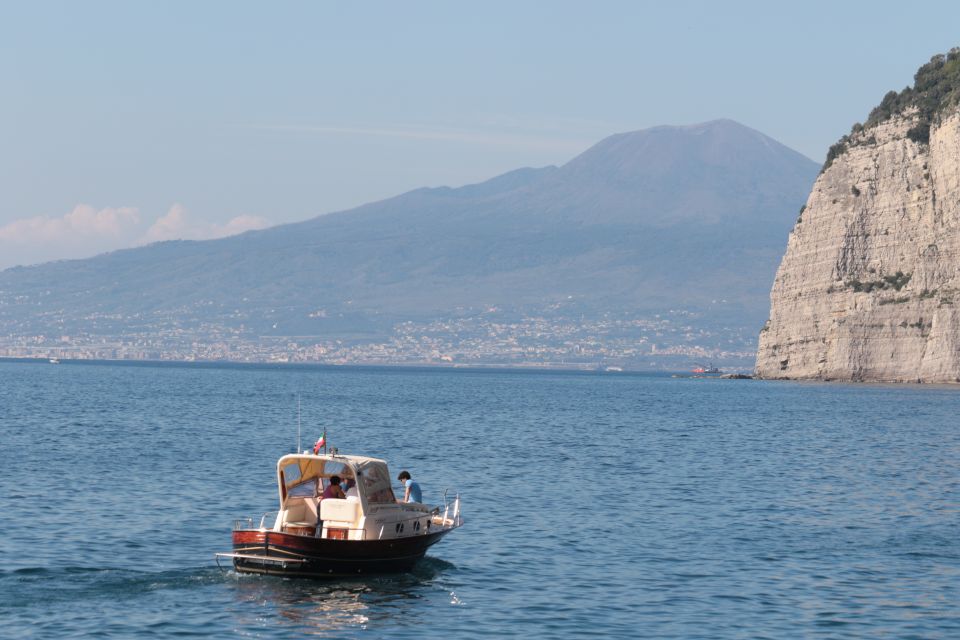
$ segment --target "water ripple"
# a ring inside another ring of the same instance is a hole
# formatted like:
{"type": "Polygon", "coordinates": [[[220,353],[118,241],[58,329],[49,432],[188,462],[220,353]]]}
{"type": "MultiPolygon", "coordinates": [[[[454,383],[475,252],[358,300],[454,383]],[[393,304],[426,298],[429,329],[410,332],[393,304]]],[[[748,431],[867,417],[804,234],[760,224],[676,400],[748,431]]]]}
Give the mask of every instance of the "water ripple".
{"type": "Polygon", "coordinates": [[[465,638],[512,637],[957,637],[960,633],[960,464],[960,392],[943,388],[731,382],[710,384],[654,376],[303,368],[179,368],[76,365],[69,367],[0,363],[0,420],[4,465],[0,466],[0,616],[10,637],[166,637],[171,636],[465,638]],[[296,394],[302,397],[305,440],[323,429],[340,449],[381,456],[414,472],[430,501],[438,501],[447,485],[462,492],[468,525],[437,546],[412,573],[324,583],[245,575],[217,569],[211,555],[228,547],[231,520],[277,509],[273,464],[295,438],[296,394]]]}

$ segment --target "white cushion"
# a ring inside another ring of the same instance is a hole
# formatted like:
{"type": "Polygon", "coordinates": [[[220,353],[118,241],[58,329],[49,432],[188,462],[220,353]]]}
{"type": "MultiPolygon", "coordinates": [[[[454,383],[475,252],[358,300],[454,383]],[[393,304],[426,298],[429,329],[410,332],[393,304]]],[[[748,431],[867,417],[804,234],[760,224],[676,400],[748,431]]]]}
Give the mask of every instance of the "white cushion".
{"type": "Polygon", "coordinates": [[[328,498],[320,501],[320,519],[327,521],[336,521],[352,523],[356,518],[358,503],[353,501],[349,501],[345,499],[328,498]]]}

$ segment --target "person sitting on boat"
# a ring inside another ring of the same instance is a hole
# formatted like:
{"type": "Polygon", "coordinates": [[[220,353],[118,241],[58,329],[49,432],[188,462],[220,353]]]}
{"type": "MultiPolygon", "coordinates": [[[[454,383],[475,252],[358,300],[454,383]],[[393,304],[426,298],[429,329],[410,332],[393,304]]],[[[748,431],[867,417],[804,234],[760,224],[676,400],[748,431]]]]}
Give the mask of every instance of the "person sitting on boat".
{"type": "Polygon", "coordinates": [[[348,478],[346,481],[346,486],[344,491],[347,498],[352,497],[359,497],[359,493],[357,488],[356,481],[352,478],[348,478]]]}
{"type": "Polygon", "coordinates": [[[339,476],[335,475],[330,477],[328,486],[325,489],[320,500],[330,498],[344,499],[345,495],[340,485],[341,480],[339,476]]]}
{"type": "Polygon", "coordinates": [[[409,503],[413,502],[418,503],[422,503],[422,493],[420,485],[416,482],[412,480],[410,473],[406,470],[402,470],[398,476],[398,480],[404,483],[405,491],[403,502],[409,503]]]}

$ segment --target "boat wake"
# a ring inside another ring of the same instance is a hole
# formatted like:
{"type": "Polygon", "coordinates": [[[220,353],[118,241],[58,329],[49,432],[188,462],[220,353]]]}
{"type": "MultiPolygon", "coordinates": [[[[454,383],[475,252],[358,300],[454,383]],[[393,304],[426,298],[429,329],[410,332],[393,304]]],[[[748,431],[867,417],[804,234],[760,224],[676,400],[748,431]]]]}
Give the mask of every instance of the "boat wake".
{"type": "Polygon", "coordinates": [[[27,606],[42,601],[49,603],[107,599],[114,600],[138,597],[145,593],[172,590],[194,589],[214,584],[222,580],[220,572],[214,567],[187,568],[156,572],[150,572],[125,569],[68,566],[64,567],[25,567],[0,572],[0,584],[8,588],[3,591],[9,595],[4,605],[12,607],[27,606]]]}
{"type": "Polygon", "coordinates": [[[456,570],[456,566],[452,563],[437,557],[426,556],[416,565],[411,574],[422,579],[432,579],[437,577],[446,572],[456,570]]]}

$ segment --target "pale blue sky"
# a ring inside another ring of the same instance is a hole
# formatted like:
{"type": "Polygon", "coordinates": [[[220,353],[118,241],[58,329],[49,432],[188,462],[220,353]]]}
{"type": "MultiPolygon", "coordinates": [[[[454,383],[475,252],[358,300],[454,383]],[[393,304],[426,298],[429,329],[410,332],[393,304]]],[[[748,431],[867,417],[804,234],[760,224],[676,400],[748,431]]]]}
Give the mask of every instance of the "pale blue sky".
{"type": "Polygon", "coordinates": [[[960,3],[805,2],[779,6],[773,2],[514,2],[24,2],[0,4],[0,267],[77,255],[169,237],[209,237],[255,226],[298,220],[393,195],[415,187],[472,183],[517,167],[562,163],[608,134],[652,126],[732,118],[773,137],[816,160],[891,88],[903,88],[929,56],[960,44],[960,3]]]}

